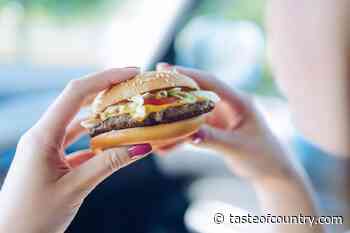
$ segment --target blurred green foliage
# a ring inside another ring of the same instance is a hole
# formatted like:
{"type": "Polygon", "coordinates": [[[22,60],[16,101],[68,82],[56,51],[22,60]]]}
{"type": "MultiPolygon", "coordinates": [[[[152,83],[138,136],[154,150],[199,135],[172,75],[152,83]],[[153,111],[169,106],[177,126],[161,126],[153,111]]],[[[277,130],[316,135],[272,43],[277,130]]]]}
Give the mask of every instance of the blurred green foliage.
{"type": "Polygon", "coordinates": [[[17,3],[24,8],[24,12],[27,16],[34,15],[42,15],[54,18],[65,21],[66,20],[75,20],[93,18],[101,15],[97,14],[104,11],[100,10],[107,10],[109,5],[112,3],[116,4],[124,0],[0,0],[0,8],[4,6],[9,3],[17,3]]]}
{"type": "MultiPolygon", "coordinates": [[[[24,9],[25,14],[28,18],[32,15],[42,15],[53,18],[61,22],[67,22],[69,23],[73,20],[84,20],[100,18],[103,21],[110,10],[110,4],[116,5],[126,0],[0,0],[0,8],[11,2],[19,3],[24,9]],[[104,12],[103,17],[102,18],[100,12],[104,12]]],[[[264,30],[264,14],[267,1],[268,0],[202,0],[195,11],[195,15],[211,15],[231,20],[247,20],[255,22],[258,25],[264,30]]],[[[266,56],[263,61],[261,83],[255,90],[247,90],[257,94],[266,95],[279,95],[273,81],[271,72],[267,64],[266,56]]]]}
{"type": "Polygon", "coordinates": [[[227,19],[238,20],[247,20],[255,22],[260,26],[263,27],[264,23],[264,9],[266,5],[267,0],[218,0],[214,1],[210,0],[204,0],[199,6],[196,13],[199,14],[207,14],[212,15],[210,14],[218,15],[227,19]]]}
{"type": "MultiPolygon", "coordinates": [[[[194,15],[210,15],[230,20],[246,20],[254,22],[261,27],[264,32],[264,28],[265,8],[268,0],[215,0],[217,1],[209,0],[203,0],[199,5],[194,15]]],[[[279,93],[275,85],[270,68],[268,65],[267,57],[265,56],[263,60],[262,68],[261,81],[258,86],[258,87],[252,90],[246,90],[248,91],[260,95],[279,96],[279,93]]]]}

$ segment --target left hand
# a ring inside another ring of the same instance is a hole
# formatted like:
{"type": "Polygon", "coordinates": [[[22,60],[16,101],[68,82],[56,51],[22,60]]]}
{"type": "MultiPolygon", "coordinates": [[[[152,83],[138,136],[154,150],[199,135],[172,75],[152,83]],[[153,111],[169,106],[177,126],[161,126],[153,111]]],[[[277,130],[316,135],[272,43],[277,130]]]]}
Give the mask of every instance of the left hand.
{"type": "MultiPolygon", "coordinates": [[[[185,74],[195,80],[202,89],[214,91],[220,96],[221,101],[216,104],[215,108],[207,118],[207,122],[192,137],[184,139],[198,146],[215,150],[225,156],[229,168],[236,174],[246,179],[255,184],[265,182],[286,181],[293,182],[295,174],[300,173],[300,168],[289,156],[279,141],[268,127],[264,118],[258,110],[251,98],[248,96],[238,93],[220,81],[215,76],[203,71],[179,66],[174,66],[164,63],[160,63],[157,67],[158,70],[174,69],[178,72],[185,74]]],[[[180,141],[161,148],[155,148],[161,153],[165,153],[182,143],[180,141]]]]}
{"type": "MultiPolygon", "coordinates": [[[[212,75],[203,71],[179,66],[172,66],[168,64],[162,64],[157,66],[158,69],[175,69],[179,72],[188,76],[195,80],[202,89],[215,91],[220,97],[221,101],[217,103],[213,111],[207,118],[207,122],[188,140],[198,146],[214,150],[224,156],[227,162],[228,167],[237,175],[243,178],[251,184],[255,191],[261,208],[264,213],[278,216],[295,215],[302,214],[305,216],[317,216],[317,212],[316,207],[312,199],[312,194],[310,186],[304,171],[300,165],[293,160],[282,145],[269,128],[264,118],[260,113],[251,99],[247,96],[239,94],[228,86],[221,82],[212,75]]],[[[306,233],[317,232],[317,233],[324,232],[322,225],[318,225],[312,226],[299,224],[291,225],[278,224],[272,226],[274,232],[302,232],[306,233]]],[[[177,145],[178,144],[167,145],[166,151],[177,145]]]]}
{"type": "Polygon", "coordinates": [[[130,147],[123,147],[107,150],[97,155],[88,150],[76,152],[66,157],[64,150],[70,144],[84,131],[80,124],[72,122],[72,120],[86,100],[98,92],[114,84],[135,76],[140,71],[135,68],[125,68],[121,69],[113,69],[81,79],[71,81],[60,95],[38,122],[20,138],[15,156],[0,194],[0,232],[23,233],[36,233],[40,232],[51,233],[64,232],[76,214],[84,199],[100,182],[117,170],[150,153],[152,148],[149,144],[137,145],[130,147]]]}

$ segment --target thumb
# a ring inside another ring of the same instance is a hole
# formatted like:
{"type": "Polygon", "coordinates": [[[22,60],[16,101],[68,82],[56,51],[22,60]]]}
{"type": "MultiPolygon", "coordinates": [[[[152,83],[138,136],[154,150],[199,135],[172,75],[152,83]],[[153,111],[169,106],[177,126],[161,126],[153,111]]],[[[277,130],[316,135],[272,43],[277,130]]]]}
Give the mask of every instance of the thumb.
{"type": "Polygon", "coordinates": [[[212,127],[208,125],[203,125],[196,133],[191,136],[192,142],[196,146],[208,148],[212,149],[216,149],[222,152],[231,154],[239,151],[243,144],[241,137],[236,133],[234,131],[221,129],[212,127]]]}
{"type": "Polygon", "coordinates": [[[106,178],[116,171],[149,154],[152,150],[151,144],[140,144],[129,147],[122,147],[110,149],[103,151],[74,169],[63,177],[64,181],[61,181],[73,189],[73,192],[79,191],[83,196],[87,195],[90,191],[106,178]]]}

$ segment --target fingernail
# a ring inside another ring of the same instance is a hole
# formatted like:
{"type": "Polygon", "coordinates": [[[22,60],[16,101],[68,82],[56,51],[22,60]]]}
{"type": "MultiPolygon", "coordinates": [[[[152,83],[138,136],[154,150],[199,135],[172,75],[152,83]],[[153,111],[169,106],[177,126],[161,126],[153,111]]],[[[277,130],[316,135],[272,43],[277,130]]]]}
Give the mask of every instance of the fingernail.
{"type": "Polygon", "coordinates": [[[130,158],[139,157],[143,156],[152,151],[152,146],[149,144],[137,144],[139,145],[135,145],[129,148],[128,150],[130,158]]]}
{"type": "Polygon", "coordinates": [[[157,64],[157,68],[158,67],[162,69],[169,69],[173,66],[168,63],[164,62],[161,62],[157,64]]]}
{"type": "Polygon", "coordinates": [[[196,133],[191,136],[192,142],[192,143],[197,144],[202,143],[200,142],[204,141],[205,137],[205,133],[201,130],[198,130],[196,133]]]}
{"type": "Polygon", "coordinates": [[[126,69],[136,69],[140,70],[140,67],[134,66],[129,66],[127,67],[123,67],[126,69]]]}

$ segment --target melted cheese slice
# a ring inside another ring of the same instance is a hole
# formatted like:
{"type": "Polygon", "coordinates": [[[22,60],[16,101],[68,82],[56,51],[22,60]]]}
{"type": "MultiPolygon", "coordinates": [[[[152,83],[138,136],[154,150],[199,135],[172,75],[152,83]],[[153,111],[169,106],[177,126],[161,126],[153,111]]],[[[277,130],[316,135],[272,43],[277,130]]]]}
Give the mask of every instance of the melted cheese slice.
{"type": "Polygon", "coordinates": [[[180,101],[178,101],[170,104],[156,105],[144,105],[146,111],[146,115],[147,115],[153,112],[159,112],[171,107],[174,107],[179,106],[185,104],[180,101]]]}
{"type": "Polygon", "coordinates": [[[150,113],[155,112],[159,112],[167,109],[167,108],[179,106],[185,104],[184,102],[180,101],[176,101],[176,102],[168,104],[158,105],[143,105],[138,107],[139,109],[138,110],[126,107],[119,108],[118,111],[113,112],[103,113],[101,116],[102,120],[104,120],[110,117],[126,114],[129,114],[134,118],[140,121],[144,120],[150,113]],[[144,114],[136,114],[140,112],[144,112],[144,114]]]}

